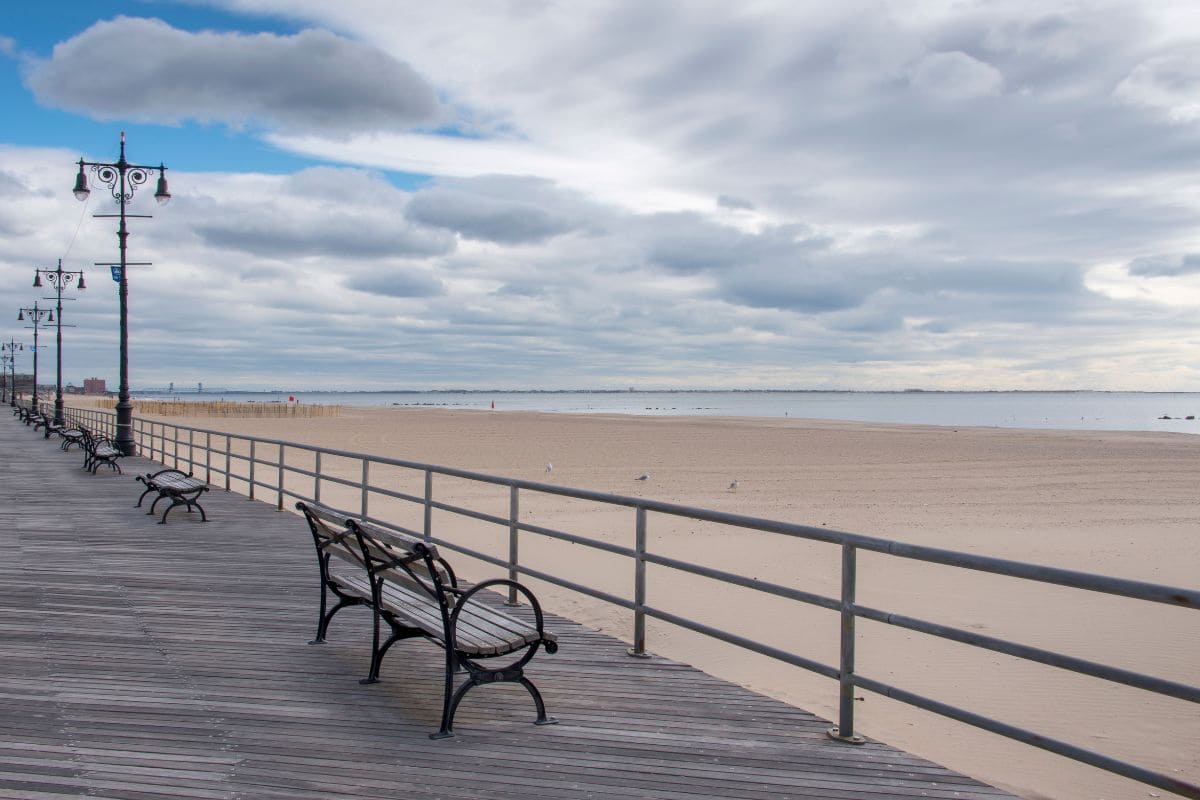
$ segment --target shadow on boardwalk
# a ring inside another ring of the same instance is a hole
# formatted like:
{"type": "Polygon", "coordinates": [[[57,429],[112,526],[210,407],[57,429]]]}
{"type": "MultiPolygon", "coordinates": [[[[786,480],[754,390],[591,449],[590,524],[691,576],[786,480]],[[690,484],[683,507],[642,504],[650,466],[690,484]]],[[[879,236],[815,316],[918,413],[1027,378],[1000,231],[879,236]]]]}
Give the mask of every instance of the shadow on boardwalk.
{"type": "Polygon", "coordinates": [[[210,523],[177,510],[164,527],[133,505],[142,487],[131,476],[158,467],[145,459],[125,459],[125,475],[84,473],[79,451],[64,452],[15,420],[0,423],[0,697],[0,798],[288,798],[665,798],[996,798],[1008,795],[885,745],[845,746],[826,738],[827,721],[666,659],[630,660],[621,642],[558,617],[547,621],[562,645],[558,654],[536,658],[529,670],[560,725],[535,728],[529,698],[519,686],[494,686],[470,694],[460,711],[453,740],[431,741],[440,712],[440,652],[427,642],[401,642],[389,653],[379,685],[358,685],[367,668],[369,614],[354,608],[338,615],[328,644],[310,647],[318,587],[310,537],[300,517],[217,490],[205,497],[210,523]]]}

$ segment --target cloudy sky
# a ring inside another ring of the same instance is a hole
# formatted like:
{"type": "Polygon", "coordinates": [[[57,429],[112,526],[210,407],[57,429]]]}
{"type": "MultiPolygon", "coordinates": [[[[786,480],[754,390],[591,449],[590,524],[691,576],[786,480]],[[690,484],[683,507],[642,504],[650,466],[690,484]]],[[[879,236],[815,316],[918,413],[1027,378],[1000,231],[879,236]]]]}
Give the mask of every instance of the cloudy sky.
{"type": "Polygon", "coordinates": [[[137,387],[320,388],[509,388],[1200,389],[1200,5],[1184,2],[860,2],[652,0],[338,0],[75,0],[7,7],[0,30],[0,290],[12,313],[0,336],[32,343],[16,312],[47,294],[30,286],[36,266],[86,270],[88,287],[66,309],[65,379],[117,378],[117,291],[102,263],[118,257],[111,196],[97,180],[86,204],[71,195],[78,159],[115,161],[122,129],[130,162],[167,166],[173,202],[156,207],[153,180],[135,194],[130,225],[130,272],[131,383],[137,387]]]}

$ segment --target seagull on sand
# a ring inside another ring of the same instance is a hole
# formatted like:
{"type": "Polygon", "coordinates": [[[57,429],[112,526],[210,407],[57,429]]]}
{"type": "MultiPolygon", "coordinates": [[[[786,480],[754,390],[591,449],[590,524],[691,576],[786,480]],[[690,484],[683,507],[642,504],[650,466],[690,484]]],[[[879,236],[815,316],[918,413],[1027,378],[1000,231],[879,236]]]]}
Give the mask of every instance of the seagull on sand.
{"type": "Polygon", "coordinates": [[[553,465],[551,462],[547,462],[545,466],[545,469],[546,473],[552,473],[553,471],[553,465]]]}
{"type": "Polygon", "coordinates": [[[735,479],[729,484],[728,491],[732,492],[736,492],[738,487],[739,482],[735,479]]]}
{"type": "Polygon", "coordinates": [[[650,476],[649,473],[644,473],[641,475],[634,479],[640,481],[644,481],[648,480],[650,476]]]}

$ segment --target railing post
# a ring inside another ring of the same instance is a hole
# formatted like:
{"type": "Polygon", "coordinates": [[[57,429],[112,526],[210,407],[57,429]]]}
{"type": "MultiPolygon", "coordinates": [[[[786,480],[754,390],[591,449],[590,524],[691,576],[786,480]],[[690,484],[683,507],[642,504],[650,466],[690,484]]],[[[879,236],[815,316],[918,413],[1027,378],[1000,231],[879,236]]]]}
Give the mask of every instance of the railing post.
{"type": "Polygon", "coordinates": [[[195,429],[188,427],[188,446],[189,448],[187,462],[189,475],[193,473],[195,468],[194,449],[194,438],[195,429]]]}
{"type": "Polygon", "coordinates": [[[225,489],[227,492],[231,490],[231,438],[229,434],[225,434],[225,448],[224,452],[225,462],[225,489]]]}
{"type": "Polygon", "coordinates": [[[856,592],[856,548],[848,543],[842,543],[842,555],[841,628],[839,686],[839,725],[828,729],[828,735],[835,740],[853,744],[864,744],[864,738],[854,734],[854,671],[855,649],[855,617],[854,608],[856,592]]]}
{"type": "Polygon", "coordinates": [[[279,446],[278,461],[278,491],[277,510],[282,512],[284,505],[284,482],[285,470],[284,466],[285,454],[285,445],[281,442],[279,446]]]}
{"type": "MultiPolygon", "coordinates": [[[[509,539],[508,574],[508,579],[514,582],[518,581],[518,566],[519,562],[518,539],[519,504],[519,488],[513,484],[510,488],[509,539]]],[[[518,596],[517,589],[510,585],[508,589],[507,605],[512,606],[518,605],[518,596]]]]}
{"type": "Polygon", "coordinates": [[[180,431],[179,426],[173,426],[173,430],[174,434],[173,439],[173,459],[174,461],[173,468],[178,469],[180,461],[179,457],[180,441],[179,435],[180,431]]]}
{"type": "Polygon", "coordinates": [[[646,529],[646,509],[638,506],[636,514],[635,551],[634,621],[633,647],[627,650],[628,655],[640,658],[650,658],[645,651],[645,616],[644,609],[646,597],[645,577],[646,529]]]}
{"type": "Polygon", "coordinates": [[[205,459],[206,483],[211,484],[211,432],[205,432],[205,459]]]}
{"type": "Polygon", "coordinates": [[[432,541],[432,510],[433,488],[433,472],[429,469],[425,469],[425,490],[423,532],[424,538],[426,542],[432,541]]]}
{"type": "Polygon", "coordinates": [[[255,500],[255,470],[256,448],[256,440],[250,438],[249,447],[249,455],[248,478],[249,482],[248,493],[248,500],[255,500]]]}
{"type": "Polygon", "coordinates": [[[369,474],[369,460],[365,456],[362,461],[361,490],[361,503],[360,516],[364,519],[368,518],[369,474]]]}
{"type": "Polygon", "coordinates": [[[314,465],[314,502],[320,503],[321,478],[322,454],[320,451],[316,451],[314,465]]]}

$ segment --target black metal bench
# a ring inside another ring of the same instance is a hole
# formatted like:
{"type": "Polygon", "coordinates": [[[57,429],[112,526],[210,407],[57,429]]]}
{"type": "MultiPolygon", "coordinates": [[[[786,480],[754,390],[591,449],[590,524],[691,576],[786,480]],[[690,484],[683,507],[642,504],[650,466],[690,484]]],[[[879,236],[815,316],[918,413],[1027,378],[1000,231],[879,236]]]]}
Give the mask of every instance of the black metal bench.
{"type": "Polygon", "coordinates": [[[34,430],[36,431],[40,429],[44,429],[44,438],[49,439],[51,434],[59,432],[63,427],[55,424],[52,417],[40,411],[35,411],[31,413],[34,423],[34,430]]]}
{"type": "Polygon", "coordinates": [[[83,468],[95,474],[99,466],[103,464],[120,473],[122,472],[120,465],[115,462],[124,455],[107,437],[97,437],[87,429],[83,428],[80,443],[85,455],[83,468]]]}
{"type": "Polygon", "coordinates": [[[186,506],[189,513],[195,508],[200,511],[202,521],[207,522],[206,513],[197,500],[201,494],[209,489],[208,485],[203,481],[179,470],[168,468],[155,473],[137,476],[136,480],[145,484],[146,488],[141,495],[135,507],[141,507],[143,501],[148,494],[158,491],[158,496],[151,504],[148,514],[153,516],[157,504],[164,499],[170,499],[171,503],[164,511],[158,524],[165,524],[167,516],[172,509],[180,505],[186,506]]]}
{"type": "Polygon", "coordinates": [[[389,648],[400,639],[423,638],[443,648],[445,661],[442,717],[439,730],[431,738],[452,737],[455,712],[466,693],[473,687],[496,682],[518,682],[529,692],[536,706],[536,725],[552,724],[557,721],[547,716],[543,698],[522,670],[541,647],[551,654],[557,651],[556,637],[544,629],[542,611],[536,598],[524,585],[505,579],[486,580],[468,588],[460,585],[452,569],[431,543],[354,519],[331,508],[300,502],[296,507],[304,514],[314,539],[321,577],[320,611],[314,644],[323,643],[332,617],[343,607],[363,604],[373,610],[374,620],[371,661],[368,675],[361,683],[378,682],[381,663],[389,648]],[[480,592],[498,587],[512,587],[527,600],[535,617],[532,624],[498,610],[478,596],[480,592]],[[498,668],[484,663],[492,658],[514,657],[498,668]],[[390,635],[380,642],[380,622],[388,624],[390,635]],[[465,671],[467,679],[455,689],[455,674],[465,671]],[[338,600],[332,608],[327,608],[330,593],[338,600]]]}
{"type": "Polygon", "coordinates": [[[60,448],[64,451],[68,451],[71,445],[78,445],[82,448],[82,444],[85,434],[84,430],[80,428],[70,428],[62,427],[55,431],[60,438],[60,448]]]}

